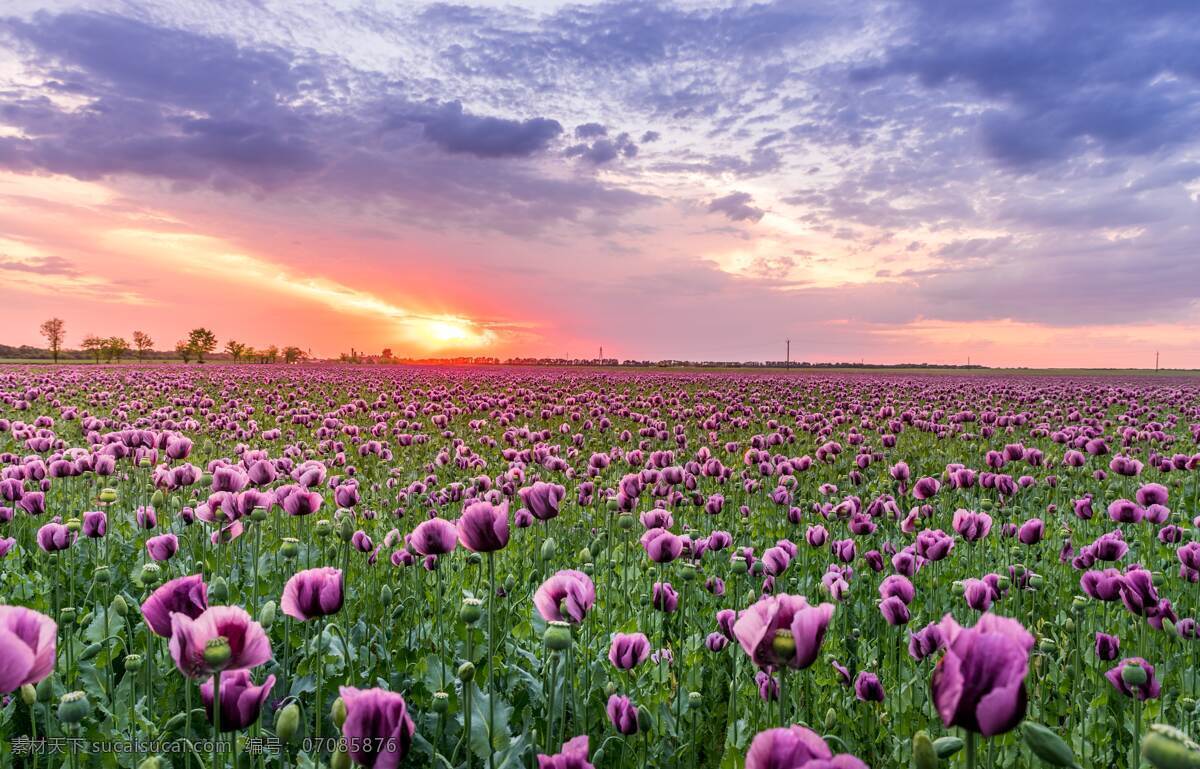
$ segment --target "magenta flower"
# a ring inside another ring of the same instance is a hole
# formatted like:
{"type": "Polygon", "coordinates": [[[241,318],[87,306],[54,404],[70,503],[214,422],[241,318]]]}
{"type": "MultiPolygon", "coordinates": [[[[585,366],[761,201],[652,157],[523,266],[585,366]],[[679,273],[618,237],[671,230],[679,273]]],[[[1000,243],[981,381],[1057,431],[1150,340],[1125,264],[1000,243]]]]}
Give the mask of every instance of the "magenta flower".
{"type": "Polygon", "coordinates": [[[197,574],[173,579],[158,587],[141,605],[143,618],[153,633],[161,637],[171,637],[171,615],[176,612],[181,613],[192,619],[199,617],[208,607],[207,600],[207,588],[202,576],[197,574]]]}
{"type": "Polygon", "coordinates": [[[534,604],[542,618],[547,621],[566,621],[580,624],[596,601],[596,592],[592,580],[583,572],[575,570],[560,570],[544,582],[535,593],[533,600],[534,604]]]}
{"type": "Polygon", "coordinates": [[[734,636],[757,666],[786,666],[798,669],[809,667],[816,659],[835,608],[832,604],[810,605],[804,597],[782,594],[775,596],[765,596],[740,614],[733,628],[734,636]],[[782,635],[784,640],[777,643],[777,638],[782,635]]]}
{"type": "Polygon", "coordinates": [[[524,507],[538,520],[546,521],[559,515],[559,507],[566,494],[565,488],[561,485],[537,481],[530,487],[519,489],[518,494],[524,507]]]}
{"type": "Polygon", "coordinates": [[[318,511],[322,503],[322,498],[320,494],[314,491],[309,491],[296,486],[282,487],[277,491],[277,500],[286,514],[293,517],[309,515],[318,511]],[[285,489],[290,489],[290,493],[283,496],[278,496],[285,489]]]}
{"type": "Polygon", "coordinates": [[[36,684],[53,672],[56,656],[57,624],[49,617],[25,607],[0,605],[0,693],[10,693],[27,684],[36,684]]]}
{"type": "Polygon", "coordinates": [[[81,529],[84,536],[88,538],[101,538],[105,536],[107,528],[107,514],[103,511],[88,511],[83,513],[81,523],[81,529]]]}
{"type": "Polygon", "coordinates": [[[892,626],[897,626],[907,624],[910,619],[910,613],[908,607],[900,597],[896,596],[887,596],[879,605],[880,612],[887,623],[892,626]]]}
{"type": "Polygon", "coordinates": [[[588,761],[589,745],[589,739],[586,734],[575,737],[563,744],[560,752],[553,755],[537,754],[538,769],[594,769],[593,765],[588,761]]]}
{"type": "Polygon", "coordinates": [[[1106,672],[1105,676],[1116,689],[1127,697],[1135,697],[1140,700],[1155,699],[1159,698],[1161,686],[1155,675],[1155,667],[1142,658],[1136,657],[1123,659],[1117,666],[1106,672]],[[1127,683],[1122,671],[1127,666],[1140,667],[1145,673],[1145,683],[1135,684],[1127,683]]]}
{"type": "Polygon", "coordinates": [[[620,670],[632,670],[646,660],[650,652],[650,644],[648,638],[641,632],[632,634],[618,633],[614,634],[610,647],[608,658],[614,667],[620,670]]]}
{"type": "Polygon", "coordinates": [[[1044,521],[1039,518],[1033,518],[1023,523],[1018,530],[1018,540],[1022,543],[1028,545],[1034,545],[1041,541],[1044,534],[1045,528],[1044,521]]]}
{"type": "Polygon", "coordinates": [[[612,724],[618,733],[627,736],[637,734],[639,729],[638,716],[638,710],[630,701],[628,697],[622,695],[612,694],[609,699],[606,706],[606,712],[612,724]]]}
{"type": "Polygon", "coordinates": [[[1025,682],[1034,638],[1018,621],[988,613],[981,616],[974,628],[963,628],[948,614],[940,623],[947,650],[932,674],[931,687],[934,702],[945,726],[957,726],[988,736],[1004,733],[1016,727],[1024,717],[1027,705],[1025,682]]]}
{"type": "Polygon", "coordinates": [[[668,563],[678,558],[682,552],[683,542],[681,538],[665,529],[659,528],[654,528],[645,532],[641,538],[641,543],[651,561],[658,563],[668,563]]]}
{"type": "Polygon", "coordinates": [[[670,583],[664,582],[655,582],[652,587],[652,606],[657,610],[666,613],[672,613],[676,611],[678,607],[679,599],[677,592],[670,583]]]}
{"type": "Polygon", "coordinates": [[[917,480],[912,489],[913,497],[919,500],[924,500],[929,499],[936,495],[940,488],[940,482],[934,478],[930,477],[924,477],[917,480]]]}
{"type": "Polygon", "coordinates": [[[169,533],[153,537],[147,539],[145,545],[147,553],[152,560],[159,561],[166,561],[175,555],[179,547],[178,537],[174,533],[169,533]]]}
{"type": "Polygon", "coordinates": [[[1120,643],[1118,636],[1097,632],[1095,634],[1095,652],[1098,658],[1103,661],[1110,661],[1116,659],[1119,653],[1120,643]]]}
{"type": "MultiPolygon", "coordinates": [[[[243,668],[222,674],[220,697],[220,731],[225,732],[237,731],[248,727],[257,721],[263,706],[275,684],[275,675],[269,675],[261,686],[254,686],[249,672],[243,668]]],[[[201,698],[210,723],[213,719],[214,691],[214,679],[210,678],[200,685],[201,698]]]]}
{"type": "Polygon", "coordinates": [[[899,574],[894,574],[884,578],[878,589],[881,599],[886,599],[890,597],[897,597],[906,605],[913,601],[915,594],[915,588],[909,579],[899,574]]]}
{"type": "Polygon", "coordinates": [[[139,506],[135,512],[135,520],[136,524],[139,529],[148,530],[155,528],[157,525],[157,517],[154,508],[149,506],[139,506]]]}
{"type": "Polygon", "coordinates": [[[964,540],[972,542],[977,541],[987,536],[992,526],[992,519],[988,514],[966,510],[959,508],[953,515],[952,524],[953,528],[964,540]]]}
{"type": "Polygon", "coordinates": [[[868,702],[883,702],[885,698],[885,692],[882,683],[876,674],[861,670],[854,682],[854,688],[857,700],[868,702]]]}
{"type": "Polygon", "coordinates": [[[69,548],[76,538],[75,534],[69,530],[66,525],[56,522],[44,524],[37,532],[36,538],[39,546],[44,552],[57,552],[69,548]]]}
{"type": "Polygon", "coordinates": [[[0,558],[4,557],[16,546],[16,539],[12,537],[8,537],[6,538],[0,538],[0,558]]]}
{"type": "Polygon", "coordinates": [[[169,649],[177,667],[185,676],[198,679],[207,677],[220,671],[250,668],[267,662],[271,657],[270,643],[264,630],[243,608],[232,606],[215,606],[207,609],[194,619],[183,613],[175,612],[170,615],[171,627],[169,649]],[[228,653],[225,659],[218,659],[212,649],[228,644],[228,653]]]}
{"type": "Polygon", "coordinates": [[[795,725],[790,727],[769,729],[759,733],[753,738],[745,759],[744,769],[868,769],[868,765],[850,754],[834,754],[826,742],[816,732],[801,726],[795,725]]]}
{"type": "Polygon", "coordinates": [[[1141,486],[1137,491],[1135,496],[1139,505],[1146,507],[1153,505],[1167,505],[1169,493],[1165,486],[1155,483],[1148,483],[1141,486]]]}
{"type": "Polygon", "coordinates": [[[302,622],[334,614],[342,609],[344,598],[342,570],[331,567],[319,567],[298,572],[287,581],[281,598],[280,607],[284,614],[302,622]]]}
{"type": "Polygon", "coordinates": [[[486,501],[477,501],[467,505],[457,523],[458,536],[463,546],[474,552],[487,553],[494,552],[507,546],[509,539],[508,506],[507,500],[497,507],[486,501]]]}
{"type": "Polygon", "coordinates": [[[343,685],[338,691],[346,707],[346,719],[342,727],[342,734],[347,742],[349,755],[354,762],[368,769],[397,769],[411,747],[415,726],[407,711],[406,702],[400,694],[377,688],[363,690],[343,685]]]}
{"type": "Polygon", "coordinates": [[[411,548],[422,555],[440,555],[453,551],[458,544],[458,532],[453,523],[441,518],[431,518],[417,525],[409,537],[409,544],[411,548]]]}

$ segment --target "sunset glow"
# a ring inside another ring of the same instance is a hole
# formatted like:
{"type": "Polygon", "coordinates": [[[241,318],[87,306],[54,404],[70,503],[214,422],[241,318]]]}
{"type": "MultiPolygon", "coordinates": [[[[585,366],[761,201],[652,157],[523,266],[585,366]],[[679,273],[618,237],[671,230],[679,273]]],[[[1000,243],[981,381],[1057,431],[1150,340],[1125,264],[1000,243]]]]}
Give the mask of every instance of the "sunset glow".
{"type": "Polygon", "coordinates": [[[1196,50],[1197,9],[1102,4],[1084,19],[1067,4],[942,7],[942,3],[629,3],[406,4],[389,12],[312,4],[226,4],[206,18],[170,1],[17,2],[0,17],[0,310],[4,344],[41,344],[37,325],[52,314],[66,320],[68,348],[88,334],[125,335],[144,329],[166,350],[195,325],[255,345],[294,344],[319,356],[391,348],[396,355],[593,356],[735,360],[782,359],[789,338],[793,360],[960,363],[1006,366],[1139,366],[1200,367],[1200,165],[1196,163],[1200,72],[1182,52],[1196,50]]]}

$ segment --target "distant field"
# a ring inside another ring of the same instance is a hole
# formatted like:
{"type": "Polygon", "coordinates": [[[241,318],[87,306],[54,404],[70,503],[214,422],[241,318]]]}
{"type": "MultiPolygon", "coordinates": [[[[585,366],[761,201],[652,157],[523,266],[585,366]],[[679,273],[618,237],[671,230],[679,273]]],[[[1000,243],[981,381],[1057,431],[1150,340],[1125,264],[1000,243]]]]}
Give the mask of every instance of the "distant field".
{"type": "MultiPolygon", "coordinates": [[[[592,367],[499,365],[479,368],[504,368],[560,370],[593,370],[615,372],[735,373],[789,375],[825,375],[837,373],[858,374],[987,376],[1072,376],[1169,378],[1176,377],[1200,378],[1200,369],[1162,369],[1157,371],[1148,369],[1064,368],[996,368],[906,367],[889,368],[877,367],[742,367],[704,367],[698,366],[664,367],[650,366],[592,367]]],[[[115,364],[106,362],[99,364],[90,360],[61,361],[58,366],[134,366],[185,365],[181,359],[155,359],[146,361],[125,360],[115,364]]],[[[54,366],[52,362],[44,359],[0,358],[0,366],[54,366]]],[[[231,365],[228,360],[211,360],[202,365],[231,365]]],[[[337,361],[311,361],[316,364],[339,365],[337,361]]],[[[363,364],[364,368],[385,368],[383,365],[363,364]]],[[[471,367],[466,364],[445,364],[449,367],[471,367]]],[[[423,364],[409,366],[415,368],[429,368],[434,366],[423,364]]]]}

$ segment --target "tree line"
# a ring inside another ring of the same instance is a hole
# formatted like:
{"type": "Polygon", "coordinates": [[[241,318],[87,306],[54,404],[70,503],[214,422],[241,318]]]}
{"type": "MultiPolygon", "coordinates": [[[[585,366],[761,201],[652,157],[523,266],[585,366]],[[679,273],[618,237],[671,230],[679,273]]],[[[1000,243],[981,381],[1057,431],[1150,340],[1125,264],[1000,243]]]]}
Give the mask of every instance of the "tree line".
{"type": "MultiPolygon", "coordinates": [[[[215,332],[203,327],[192,329],[187,336],[177,342],[172,352],[156,351],[151,335],[136,329],[131,336],[132,342],[120,336],[101,337],[90,333],[82,338],[79,351],[64,350],[65,337],[65,322],[59,318],[51,318],[40,324],[41,335],[47,340],[47,352],[56,364],[61,358],[75,359],[92,358],[96,363],[117,362],[134,354],[137,360],[153,359],[158,360],[179,358],[185,363],[202,363],[216,352],[219,343],[215,332]]],[[[231,339],[224,344],[223,353],[236,363],[243,361],[266,364],[281,362],[294,363],[306,360],[310,355],[298,346],[290,345],[281,348],[275,345],[259,348],[231,339]]],[[[42,357],[39,349],[26,346],[17,348],[0,345],[0,357],[42,357]]]]}

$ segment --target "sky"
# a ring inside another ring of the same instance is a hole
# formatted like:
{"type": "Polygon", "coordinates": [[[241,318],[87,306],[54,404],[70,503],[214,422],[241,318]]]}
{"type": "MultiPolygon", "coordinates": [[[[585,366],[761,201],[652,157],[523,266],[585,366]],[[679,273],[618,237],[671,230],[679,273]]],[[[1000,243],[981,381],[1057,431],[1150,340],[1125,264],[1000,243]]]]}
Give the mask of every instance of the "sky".
{"type": "Polygon", "coordinates": [[[390,347],[397,355],[596,356],[643,359],[782,360],[788,338],[793,360],[1143,367],[1200,367],[1200,3],[1191,0],[878,0],[874,1],[406,3],[340,0],[98,0],[84,2],[5,1],[0,18],[0,344],[41,344],[38,324],[51,315],[65,319],[68,348],[88,334],[126,336],[143,329],[165,350],[196,325],[255,346],[295,344],[320,356],[390,347]]]}

